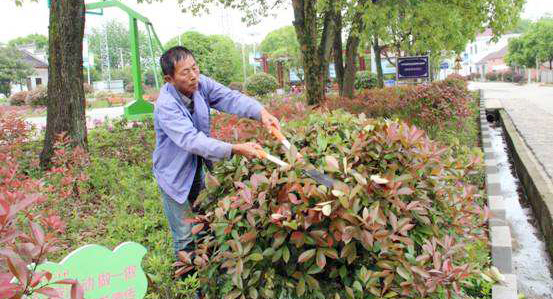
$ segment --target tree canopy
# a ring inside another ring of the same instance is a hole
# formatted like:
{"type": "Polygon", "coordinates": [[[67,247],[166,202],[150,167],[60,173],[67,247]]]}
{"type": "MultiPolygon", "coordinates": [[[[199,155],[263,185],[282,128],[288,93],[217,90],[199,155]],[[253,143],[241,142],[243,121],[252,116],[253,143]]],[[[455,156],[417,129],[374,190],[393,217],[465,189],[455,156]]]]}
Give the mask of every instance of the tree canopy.
{"type": "Polygon", "coordinates": [[[301,65],[301,53],[295,30],[293,26],[285,26],[270,32],[264,39],[259,46],[261,52],[268,55],[270,59],[276,59],[281,58],[286,59],[285,65],[289,68],[295,69],[297,72],[301,65]]]}
{"type": "Polygon", "coordinates": [[[22,59],[22,53],[13,46],[0,46],[0,93],[9,96],[11,91],[10,84],[14,82],[22,82],[26,78],[34,73],[33,68],[22,59]]]}
{"type": "Polygon", "coordinates": [[[20,37],[10,40],[8,43],[9,46],[20,46],[24,45],[33,44],[38,50],[47,51],[48,45],[48,37],[40,34],[31,34],[24,37],[20,37]]]}
{"type": "Polygon", "coordinates": [[[531,24],[526,32],[519,37],[509,41],[508,52],[506,59],[506,62],[511,66],[515,66],[536,67],[536,60],[542,62],[549,62],[550,69],[553,68],[553,18],[543,18],[531,24]]]}
{"type": "MultiPolygon", "coordinates": [[[[89,37],[89,49],[94,54],[97,61],[97,68],[101,67],[101,61],[102,47],[105,47],[106,39],[109,50],[108,55],[111,68],[121,68],[126,65],[130,65],[130,59],[131,55],[130,50],[130,35],[127,23],[123,23],[117,20],[110,20],[102,26],[98,28],[93,28],[89,37]],[[123,58],[121,61],[121,53],[123,58]]],[[[139,30],[139,44],[141,57],[147,58],[149,55],[148,37],[144,32],[139,30]]]]}
{"type": "MultiPolygon", "coordinates": [[[[207,76],[211,77],[221,83],[227,85],[232,81],[242,81],[241,70],[241,54],[232,40],[228,37],[220,35],[212,35],[208,36],[194,31],[189,31],[180,35],[180,41],[182,45],[191,50],[193,53],[202,73],[207,76]]],[[[165,47],[169,48],[179,44],[179,37],[177,36],[166,43],[165,47]]]]}

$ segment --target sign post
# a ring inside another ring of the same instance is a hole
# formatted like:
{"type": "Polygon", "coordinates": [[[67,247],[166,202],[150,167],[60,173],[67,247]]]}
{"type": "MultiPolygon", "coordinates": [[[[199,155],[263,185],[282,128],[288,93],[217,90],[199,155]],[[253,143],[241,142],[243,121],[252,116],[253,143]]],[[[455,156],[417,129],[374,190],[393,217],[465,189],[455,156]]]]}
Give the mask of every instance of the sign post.
{"type": "Polygon", "coordinates": [[[415,57],[397,57],[397,80],[410,79],[429,78],[429,61],[428,56],[419,56],[415,57]]]}
{"type": "MultiPolygon", "coordinates": [[[[145,274],[141,267],[142,258],[148,252],[142,245],[132,242],[126,242],[119,245],[112,251],[101,245],[86,245],[75,250],[65,257],[60,263],[46,262],[37,267],[37,271],[49,271],[52,275],[52,281],[67,279],[76,279],[84,290],[84,298],[89,299],[141,299],[145,296],[148,282],[145,274]]],[[[62,298],[70,299],[70,285],[50,285],[58,291],[62,298]]],[[[40,294],[34,294],[29,298],[36,299],[48,298],[40,294]]]]}

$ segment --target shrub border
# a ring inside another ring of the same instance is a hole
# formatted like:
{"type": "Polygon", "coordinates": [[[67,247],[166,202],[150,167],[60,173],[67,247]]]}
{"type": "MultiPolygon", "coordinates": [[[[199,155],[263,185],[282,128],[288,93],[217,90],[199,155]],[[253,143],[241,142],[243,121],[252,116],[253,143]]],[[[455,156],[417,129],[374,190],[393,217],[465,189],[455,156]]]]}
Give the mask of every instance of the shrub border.
{"type": "Polygon", "coordinates": [[[483,96],[482,90],[480,90],[480,117],[481,139],[482,148],[484,153],[485,167],[485,182],[488,201],[488,206],[490,210],[489,231],[492,259],[492,265],[496,267],[505,277],[505,281],[501,284],[495,284],[492,288],[492,299],[518,299],[516,275],[514,274],[512,262],[512,242],[510,229],[505,218],[505,205],[503,197],[501,193],[501,186],[497,163],[493,151],[491,143],[490,127],[487,120],[485,100],[483,96]]]}

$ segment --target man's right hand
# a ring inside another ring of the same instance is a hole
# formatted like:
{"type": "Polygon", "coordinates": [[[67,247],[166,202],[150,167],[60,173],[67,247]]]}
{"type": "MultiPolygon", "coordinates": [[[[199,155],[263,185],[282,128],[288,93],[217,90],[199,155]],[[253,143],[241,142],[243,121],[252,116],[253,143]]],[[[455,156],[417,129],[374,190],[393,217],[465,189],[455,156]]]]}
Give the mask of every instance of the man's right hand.
{"type": "Polygon", "coordinates": [[[255,143],[249,142],[248,143],[236,144],[232,145],[232,153],[236,155],[239,155],[247,157],[249,159],[258,158],[262,158],[260,155],[260,151],[262,151],[262,147],[259,144],[255,143]]]}

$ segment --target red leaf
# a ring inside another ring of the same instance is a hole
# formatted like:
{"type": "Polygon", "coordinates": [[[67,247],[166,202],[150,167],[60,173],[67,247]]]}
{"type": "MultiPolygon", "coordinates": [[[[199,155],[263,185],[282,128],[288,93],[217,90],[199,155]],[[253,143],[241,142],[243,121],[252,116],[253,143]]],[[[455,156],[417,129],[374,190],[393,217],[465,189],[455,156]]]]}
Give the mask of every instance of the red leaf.
{"type": "Polygon", "coordinates": [[[256,239],[256,237],[257,235],[255,231],[250,231],[241,236],[240,240],[242,243],[246,243],[256,239]]]}
{"type": "Polygon", "coordinates": [[[41,226],[36,223],[31,221],[29,224],[31,229],[31,233],[33,237],[40,246],[42,246],[44,243],[45,235],[43,230],[41,226]]]}
{"type": "Polygon", "coordinates": [[[51,279],[51,274],[48,272],[43,271],[41,272],[37,272],[33,273],[30,284],[32,288],[33,287],[36,287],[39,283],[43,277],[46,277],[49,281],[48,276],[49,275],[51,279]]]}
{"type": "Polygon", "coordinates": [[[414,190],[408,187],[402,187],[404,188],[400,188],[397,192],[398,195],[409,195],[413,193],[414,191],[414,190]]]}
{"type": "Polygon", "coordinates": [[[196,225],[192,228],[191,232],[192,234],[196,234],[200,232],[204,227],[204,225],[205,224],[201,223],[196,225]]]}
{"type": "Polygon", "coordinates": [[[21,289],[22,288],[18,285],[10,283],[3,282],[1,283],[0,284],[0,298],[11,298],[17,294],[21,289]]]}
{"type": "Polygon", "coordinates": [[[55,289],[51,287],[46,287],[46,286],[39,289],[35,290],[36,293],[39,293],[47,296],[51,298],[62,298],[61,294],[55,289]]]}
{"type": "Polygon", "coordinates": [[[8,257],[7,259],[7,263],[11,273],[17,278],[22,286],[27,286],[28,280],[29,272],[24,261],[18,258],[14,258],[8,257]]]}

